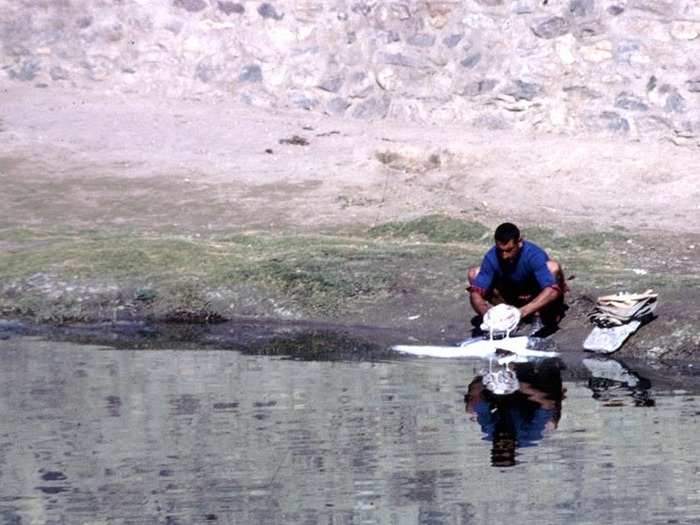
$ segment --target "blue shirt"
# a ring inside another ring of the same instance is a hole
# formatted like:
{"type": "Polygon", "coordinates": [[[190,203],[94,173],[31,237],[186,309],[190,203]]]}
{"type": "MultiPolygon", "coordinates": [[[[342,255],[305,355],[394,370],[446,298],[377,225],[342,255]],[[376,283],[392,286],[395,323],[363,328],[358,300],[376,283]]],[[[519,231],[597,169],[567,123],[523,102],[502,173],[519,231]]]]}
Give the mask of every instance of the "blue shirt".
{"type": "Polygon", "coordinates": [[[485,255],[481,264],[479,272],[474,282],[474,287],[483,291],[489,290],[495,282],[505,282],[517,288],[526,287],[530,285],[537,284],[541,290],[547,287],[557,286],[554,276],[547,266],[548,256],[544,249],[524,239],[522,248],[516,261],[509,263],[502,261],[498,256],[496,246],[492,247],[485,255]]]}

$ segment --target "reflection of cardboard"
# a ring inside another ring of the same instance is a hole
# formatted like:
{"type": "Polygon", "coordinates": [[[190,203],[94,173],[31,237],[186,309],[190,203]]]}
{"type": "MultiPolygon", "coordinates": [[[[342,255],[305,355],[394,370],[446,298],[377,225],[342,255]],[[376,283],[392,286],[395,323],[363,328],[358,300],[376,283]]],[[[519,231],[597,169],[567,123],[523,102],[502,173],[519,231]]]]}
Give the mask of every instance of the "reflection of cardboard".
{"type": "Polygon", "coordinates": [[[585,350],[601,353],[611,353],[619,349],[627,338],[638,329],[641,324],[640,320],[633,320],[628,323],[618,326],[607,328],[594,327],[584,342],[583,346],[585,350]]]}
{"type": "Polygon", "coordinates": [[[606,379],[612,381],[624,384],[629,387],[636,387],[639,381],[639,378],[619,362],[612,359],[600,358],[587,358],[582,361],[584,365],[591,373],[593,377],[606,379]]]}

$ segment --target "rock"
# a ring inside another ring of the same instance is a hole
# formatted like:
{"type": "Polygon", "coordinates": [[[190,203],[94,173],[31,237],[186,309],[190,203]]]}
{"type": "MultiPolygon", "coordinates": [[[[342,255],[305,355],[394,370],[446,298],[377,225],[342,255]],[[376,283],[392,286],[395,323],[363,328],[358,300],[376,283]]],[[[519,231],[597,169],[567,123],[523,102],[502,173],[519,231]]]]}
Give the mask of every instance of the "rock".
{"type": "Polygon", "coordinates": [[[186,10],[190,12],[198,12],[203,10],[207,7],[207,3],[203,0],[175,0],[174,3],[175,6],[186,10]]]}
{"type": "Polygon", "coordinates": [[[243,67],[239,76],[239,81],[241,82],[254,83],[261,82],[263,78],[261,69],[259,65],[255,64],[251,64],[243,67]]]}
{"type": "Polygon", "coordinates": [[[90,16],[81,16],[83,17],[79,17],[76,21],[76,26],[80,29],[85,29],[91,26],[93,22],[93,18],[90,16]]]}
{"type": "Polygon", "coordinates": [[[31,81],[36,78],[41,70],[41,64],[39,60],[32,58],[23,61],[8,69],[7,71],[9,78],[22,81],[31,81]]]}
{"type": "Polygon", "coordinates": [[[591,46],[584,46],[580,48],[580,53],[582,58],[587,61],[597,63],[612,59],[613,55],[612,49],[613,49],[612,43],[608,40],[603,40],[591,46]]]}
{"type": "Polygon", "coordinates": [[[634,40],[619,40],[615,52],[615,57],[618,62],[624,62],[631,63],[635,54],[639,52],[641,46],[639,42],[634,40]]]}
{"type": "Polygon", "coordinates": [[[618,16],[624,12],[625,11],[624,7],[616,5],[612,5],[607,8],[607,12],[613,16],[618,16]]]}
{"type": "Polygon", "coordinates": [[[258,14],[265,19],[273,19],[279,21],[284,18],[284,14],[279,14],[276,10],[274,6],[268,3],[262,3],[257,10],[258,14]]]}
{"type": "Polygon", "coordinates": [[[546,39],[552,39],[567,34],[570,30],[570,25],[563,17],[551,17],[540,21],[530,27],[535,36],[546,39]]]}
{"type": "Polygon", "coordinates": [[[209,59],[205,59],[197,65],[195,72],[195,78],[205,83],[207,83],[212,80],[213,80],[216,75],[216,71],[214,67],[210,63],[209,59]]]}
{"type": "Polygon", "coordinates": [[[59,66],[52,66],[49,72],[51,79],[55,81],[66,80],[69,78],[69,74],[66,70],[59,66]]]}
{"type": "Polygon", "coordinates": [[[450,49],[455,47],[463,38],[465,34],[451,34],[443,39],[443,44],[450,49]]]}
{"type": "Polygon", "coordinates": [[[325,80],[318,85],[319,88],[325,91],[333,93],[337,93],[342,86],[344,82],[344,78],[340,76],[337,76],[332,78],[325,80]]]}
{"type": "Polygon", "coordinates": [[[388,112],[390,101],[389,97],[383,96],[385,97],[373,97],[366,100],[357,105],[353,110],[352,115],[354,118],[366,120],[376,120],[385,118],[388,112]]]}
{"type": "Polygon", "coordinates": [[[625,118],[621,117],[618,113],[609,111],[604,111],[598,116],[608,130],[617,132],[628,133],[630,129],[629,122],[625,118]]]}
{"type": "Polygon", "coordinates": [[[218,9],[227,15],[238,14],[243,14],[245,11],[245,7],[241,4],[229,1],[218,1],[217,4],[218,9]]]}
{"type": "Polygon", "coordinates": [[[628,92],[620,92],[616,98],[615,103],[615,107],[622,109],[634,111],[647,111],[649,108],[647,104],[640,98],[628,92]]]}
{"type": "Polygon", "coordinates": [[[301,94],[294,94],[290,96],[290,101],[293,106],[300,109],[309,110],[315,109],[318,105],[318,100],[309,98],[305,95],[301,94]]]}
{"type": "Polygon", "coordinates": [[[493,91],[498,83],[498,81],[494,79],[484,79],[479,81],[470,83],[465,86],[461,93],[462,95],[467,96],[476,96],[485,93],[493,91]]]}
{"type": "Polygon", "coordinates": [[[407,39],[407,43],[414,46],[419,47],[432,47],[436,41],[436,37],[433,34],[419,33],[414,35],[413,35],[407,39]]]}
{"type": "Polygon", "coordinates": [[[376,75],[376,81],[379,86],[383,89],[387,91],[391,91],[397,88],[400,84],[397,74],[394,68],[389,66],[381,69],[376,75]]]}
{"type": "Polygon", "coordinates": [[[664,17],[671,17],[674,13],[674,6],[673,4],[674,0],[628,0],[627,8],[646,12],[664,17]]]}
{"type": "Polygon", "coordinates": [[[669,112],[676,113],[684,113],[686,109],[685,100],[682,96],[677,93],[671,93],[666,99],[666,104],[664,105],[664,109],[669,112]]]}
{"type": "Polygon", "coordinates": [[[649,92],[654,90],[657,84],[657,80],[656,76],[653,75],[649,77],[646,87],[647,91],[649,92]]]}
{"type": "Polygon", "coordinates": [[[542,93],[542,86],[538,84],[527,82],[520,80],[515,80],[512,86],[504,93],[511,96],[517,101],[524,100],[531,101],[542,93]]]}
{"type": "Polygon", "coordinates": [[[568,65],[574,64],[576,61],[576,57],[575,50],[577,46],[574,38],[570,35],[566,35],[556,40],[555,49],[559,58],[563,64],[568,65]]]}
{"type": "Polygon", "coordinates": [[[338,97],[332,99],[327,103],[326,108],[326,112],[333,115],[341,115],[345,113],[350,104],[346,99],[338,97]]]}
{"type": "Polygon", "coordinates": [[[471,121],[471,125],[478,128],[484,128],[490,130],[502,130],[507,129],[509,125],[506,120],[501,117],[497,115],[487,113],[478,116],[471,121]]]}
{"type": "Polygon", "coordinates": [[[573,16],[578,17],[584,17],[591,16],[595,11],[595,0],[570,0],[569,5],[569,11],[573,16]]]}
{"type": "Polygon", "coordinates": [[[566,86],[562,89],[565,93],[577,96],[582,98],[589,99],[593,99],[600,98],[603,96],[600,92],[593,90],[587,86],[577,85],[573,85],[569,86],[566,86]]]}
{"type": "Polygon", "coordinates": [[[677,21],[672,23],[669,31],[672,37],[679,40],[692,40],[697,38],[700,34],[700,24],[696,23],[677,21]]]}
{"type": "Polygon", "coordinates": [[[607,29],[605,25],[601,22],[596,20],[592,20],[581,24],[576,26],[573,31],[574,35],[580,40],[585,40],[605,33],[607,29]]]}
{"type": "Polygon", "coordinates": [[[504,0],[474,0],[476,1],[476,3],[487,6],[492,7],[500,6],[504,4],[504,0]]]}
{"type": "Polygon", "coordinates": [[[697,77],[697,78],[686,81],[686,88],[689,92],[696,93],[700,93],[700,77],[697,77]]]}
{"type": "Polygon", "coordinates": [[[423,68],[429,66],[424,58],[420,57],[406,55],[402,53],[385,53],[380,56],[380,61],[385,64],[404,67],[417,68],[423,68]]]}
{"type": "Polygon", "coordinates": [[[459,63],[466,69],[470,69],[476,66],[480,61],[482,56],[480,52],[476,52],[468,55],[459,63]]]}

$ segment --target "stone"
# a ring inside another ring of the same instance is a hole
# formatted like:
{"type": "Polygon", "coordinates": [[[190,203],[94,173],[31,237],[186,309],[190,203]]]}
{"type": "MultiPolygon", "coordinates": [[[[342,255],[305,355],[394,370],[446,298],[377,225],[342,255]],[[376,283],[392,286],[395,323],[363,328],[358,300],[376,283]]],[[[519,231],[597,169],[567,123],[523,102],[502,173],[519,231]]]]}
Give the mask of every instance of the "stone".
{"type": "Polygon", "coordinates": [[[344,78],[340,76],[336,76],[325,80],[321,82],[318,86],[320,89],[331,93],[337,93],[342,86],[344,82],[344,78]]]}
{"type": "Polygon", "coordinates": [[[207,83],[212,80],[213,80],[216,75],[216,70],[207,59],[197,64],[195,72],[195,78],[205,83],[207,83]]]}
{"type": "Polygon", "coordinates": [[[650,76],[647,82],[646,89],[648,92],[653,91],[656,87],[657,83],[657,79],[656,76],[652,75],[653,76],[650,76]]]}
{"type": "Polygon", "coordinates": [[[8,75],[11,79],[23,81],[31,81],[36,78],[41,70],[41,65],[39,61],[35,59],[30,58],[8,69],[8,75]]]}
{"type": "Polygon", "coordinates": [[[669,112],[680,113],[684,113],[686,110],[686,105],[685,100],[680,94],[676,93],[672,93],[667,96],[665,105],[664,106],[665,111],[669,112]]]}
{"type": "Polygon", "coordinates": [[[385,97],[373,97],[366,100],[357,105],[352,112],[352,116],[355,118],[365,120],[376,120],[385,118],[388,112],[391,101],[389,97],[383,96],[385,97]]]}
{"type": "Polygon", "coordinates": [[[56,81],[65,80],[69,79],[69,74],[66,70],[59,66],[54,66],[50,68],[49,74],[52,80],[56,81]]]}
{"type": "Polygon", "coordinates": [[[555,49],[559,58],[563,64],[568,65],[574,64],[576,61],[576,56],[574,51],[576,47],[575,39],[570,35],[566,35],[556,40],[555,49]]]}
{"type": "Polygon", "coordinates": [[[620,92],[616,98],[615,103],[615,107],[622,109],[633,111],[647,111],[649,108],[647,104],[639,97],[635,95],[628,92],[620,92]]]}
{"type": "Polygon", "coordinates": [[[391,91],[396,89],[401,84],[399,80],[396,72],[393,67],[385,67],[378,72],[376,76],[376,81],[379,86],[383,89],[387,91],[391,91]]]}
{"type": "Polygon", "coordinates": [[[463,39],[464,35],[465,34],[451,34],[443,39],[443,44],[450,49],[456,47],[459,42],[463,39]]]}
{"type": "Polygon", "coordinates": [[[305,95],[301,94],[294,94],[290,96],[290,101],[293,106],[300,109],[309,110],[315,109],[318,105],[318,101],[310,98],[305,95]]]}
{"type": "Polygon", "coordinates": [[[245,11],[245,7],[241,4],[229,1],[218,1],[217,4],[218,9],[227,15],[238,14],[243,14],[245,11]]]}
{"type": "Polygon", "coordinates": [[[587,61],[597,63],[612,59],[613,55],[612,49],[613,49],[612,43],[608,40],[603,40],[591,46],[584,46],[579,49],[582,58],[587,61]]]}
{"type": "Polygon", "coordinates": [[[239,76],[239,81],[241,82],[254,83],[261,82],[263,78],[261,69],[259,65],[255,64],[251,64],[243,67],[239,76]]]}
{"type": "Polygon", "coordinates": [[[555,16],[540,21],[532,25],[530,28],[535,36],[546,39],[552,39],[566,34],[570,32],[570,25],[564,18],[555,16]]]}
{"type": "Polygon", "coordinates": [[[474,0],[479,4],[487,6],[492,7],[500,6],[504,4],[504,0],[474,0]]]}
{"type": "Polygon", "coordinates": [[[581,85],[572,85],[563,87],[563,91],[568,94],[576,96],[587,99],[593,99],[602,98],[603,95],[600,92],[593,90],[587,86],[581,85]]]}
{"type": "Polygon", "coordinates": [[[595,0],[571,0],[569,3],[569,12],[575,17],[584,17],[591,16],[595,11],[595,0]]]}
{"type": "Polygon", "coordinates": [[[673,38],[680,40],[695,40],[700,34],[700,24],[696,23],[677,21],[671,24],[670,33],[673,38]]]}
{"type": "Polygon", "coordinates": [[[510,88],[504,93],[511,96],[517,101],[523,100],[530,101],[541,94],[543,90],[541,85],[520,80],[516,80],[510,88]]]}
{"type": "Polygon", "coordinates": [[[618,16],[624,12],[625,11],[624,7],[616,5],[612,5],[607,8],[607,12],[613,16],[618,16]]]}
{"type": "Polygon", "coordinates": [[[207,3],[203,0],[174,0],[174,6],[184,9],[189,12],[198,12],[203,10],[207,7],[207,3]]]}
{"type": "Polygon", "coordinates": [[[673,4],[674,0],[628,0],[627,8],[646,12],[664,17],[671,17],[674,12],[674,6],[673,4]]]}
{"type": "Polygon", "coordinates": [[[697,78],[686,81],[686,88],[689,92],[696,93],[700,93],[700,77],[697,77],[697,78]]]}
{"type": "Polygon", "coordinates": [[[436,41],[436,37],[433,34],[419,33],[414,35],[413,35],[407,39],[407,43],[414,46],[419,47],[432,47],[436,41]]]}
{"type": "Polygon", "coordinates": [[[90,16],[81,16],[83,17],[79,17],[76,21],[76,26],[80,29],[85,29],[91,26],[93,22],[93,18],[90,16]]]}
{"type": "Polygon", "coordinates": [[[406,55],[402,53],[385,53],[380,56],[380,61],[384,63],[384,64],[412,68],[423,68],[429,66],[424,58],[406,55]]]}
{"type": "Polygon", "coordinates": [[[628,133],[630,129],[629,122],[625,118],[621,117],[618,113],[609,111],[605,111],[600,114],[600,119],[608,130],[613,131],[624,133],[628,133]]]}
{"type": "Polygon", "coordinates": [[[606,26],[601,22],[596,20],[592,20],[575,26],[573,32],[577,39],[581,40],[585,40],[605,33],[607,30],[606,26]]]}
{"type": "Polygon", "coordinates": [[[277,12],[274,6],[269,3],[263,3],[258,7],[257,11],[260,16],[265,19],[272,19],[278,21],[282,20],[285,15],[277,12]]]}
{"type": "Polygon", "coordinates": [[[498,83],[497,79],[484,79],[479,81],[478,81],[467,84],[462,91],[461,94],[465,96],[476,96],[485,93],[493,91],[498,83]]]}
{"type": "Polygon", "coordinates": [[[339,97],[337,97],[332,99],[327,103],[326,108],[326,112],[333,115],[340,115],[344,114],[350,105],[349,101],[339,97]]]}
{"type": "Polygon", "coordinates": [[[482,56],[480,52],[476,52],[468,55],[459,64],[466,69],[470,69],[476,66],[481,60],[482,56]]]}

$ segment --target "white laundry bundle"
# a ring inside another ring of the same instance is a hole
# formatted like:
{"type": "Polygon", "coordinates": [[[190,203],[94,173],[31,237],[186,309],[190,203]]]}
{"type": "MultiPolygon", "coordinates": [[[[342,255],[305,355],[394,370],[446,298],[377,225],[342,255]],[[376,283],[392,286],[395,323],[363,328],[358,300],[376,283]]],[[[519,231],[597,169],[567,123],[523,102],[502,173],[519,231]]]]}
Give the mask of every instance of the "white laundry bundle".
{"type": "Polygon", "coordinates": [[[498,304],[490,309],[484,314],[481,326],[482,331],[488,332],[491,336],[495,333],[508,335],[517,329],[520,321],[520,312],[518,308],[505,304],[498,304]]]}

